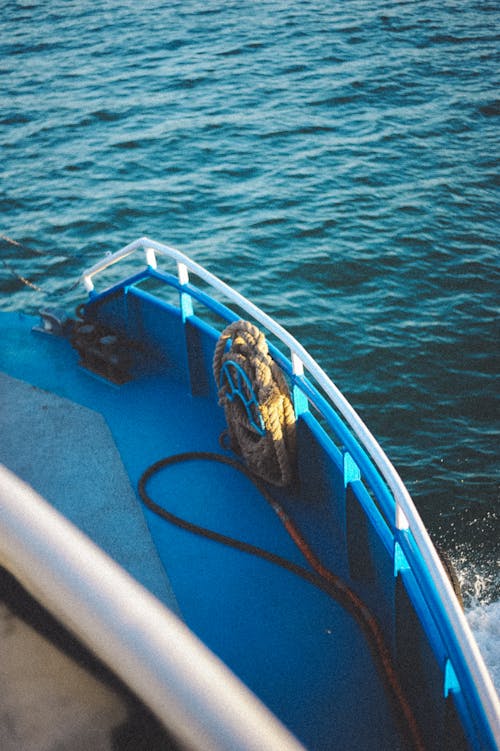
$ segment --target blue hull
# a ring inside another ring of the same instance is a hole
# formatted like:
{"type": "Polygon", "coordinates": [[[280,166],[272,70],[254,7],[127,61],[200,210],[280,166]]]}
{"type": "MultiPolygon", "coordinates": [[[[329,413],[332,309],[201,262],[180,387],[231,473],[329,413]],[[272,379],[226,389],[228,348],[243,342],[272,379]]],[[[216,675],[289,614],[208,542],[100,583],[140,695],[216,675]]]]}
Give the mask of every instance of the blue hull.
{"type": "MultiPolygon", "coordinates": [[[[110,541],[107,552],[180,618],[222,660],[308,749],[496,748],[495,699],[478,683],[462,645],[471,635],[458,633],[427,566],[425,550],[376,460],[325,393],[280,348],[271,347],[271,354],[285,374],[293,396],[296,418],[297,465],[295,482],[290,487],[265,487],[323,565],[352,597],[351,605],[330,582],[322,585],[321,577],[259,487],[235,467],[196,456],[196,452],[212,452],[242,462],[220,438],[227,426],[212,371],[213,354],[222,328],[239,316],[184,278],[158,272],[151,262],[145,270],[98,294],[92,289],[84,317],[127,341],[127,353],[118,364],[94,352],[84,364],[66,336],[50,336],[31,331],[34,320],[9,313],[2,318],[1,370],[7,375],[100,414],[108,427],[133,490],[146,469],[162,458],[186,453],[195,454],[156,472],[148,482],[148,494],[158,506],[185,521],[258,548],[292,564],[290,569],[174,524],[134,498],[146,522],[156,558],[134,555],[134,540],[121,521],[120,498],[113,497],[113,516],[121,546],[110,541]],[[152,285],[173,290],[177,299],[168,302],[150,291],[152,285]],[[372,619],[384,643],[384,658],[365,620],[372,619]],[[383,659],[388,660],[399,687],[392,690],[383,659]],[[309,571],[309,579],[293,569],[309,571]]],[[[4,463],[52,502],[106,550],[99,537],[101,524],[98,511],[81,520],[82,497],[50,491],[37,468],[5,450],[4,463]]],[[[453,615],[461,609],[455,601],[451,606],[453,615]]],[[[66,444],[70,454],[79,447],[66,444]]]]}

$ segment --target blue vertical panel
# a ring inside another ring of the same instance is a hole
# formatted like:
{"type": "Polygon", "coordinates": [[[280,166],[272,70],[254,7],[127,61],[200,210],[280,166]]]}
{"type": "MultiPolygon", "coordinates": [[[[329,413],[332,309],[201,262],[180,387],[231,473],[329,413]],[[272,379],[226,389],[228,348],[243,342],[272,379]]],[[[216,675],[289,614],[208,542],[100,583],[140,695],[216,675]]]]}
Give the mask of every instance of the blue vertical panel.
{"type": "Polygon", "coordinates": [[[140,342],[154,353],[172,378],[176,381],[187,383],[188,379],[186,358],[179,357],[179,353],[185,352],[184,335],[180,311],[166,302],[161,301],[148,293],[136,288],[130,288],[127,294],[129,329],[140,342]]]}
{"type": "Polygon", "coordinates": [[[397,662],[402,682],[429,750],[441,751],[449,739],[445,739],[446,721],[446,701],[443,695],[443,678],[442,659],[438,657],[432,647],[428,636],[422,628],[419,616],[426,607],[420,595],[412,572],[406,568],[401,568],[396,580],[396,642],[397,662]],[[414,603],[418,601],[418,614],[414,603]]]}
{"type": "Polygon", "coordinates": [[[125,290],[122,286],[104,297],[96,297],[86,305],[86,315],[94,318],[102,324],[109,327],[117,332],[131,335],[127,328],[127,304],[125,290]]]}
{"type": "Polygon", "coordinates": [[[211,397],[217,402],[217,387],[213,374],[213,357],[216,344],[219,335],[217,331],[196,316],[192,316],[184,323],[185,329],[187,356],[191,387],[191,393],[195,396],[211,397]]]}
{"type": "Polygon", "coordinates": [[[206,363],[203,354],[203,349],[202,332],[199,326],[195,325],[191,317],[184,321],[185,340],[191,392],[193,396],[207,396],[210,392],[210,382],[213,378],[210,370],[206,367],[206,363]]]}
{"type": "Polygon", "coordinates": [[[298,490],[299,498],[289,504],[289,511],[309,541],[314,541],[314,550],[324,563],[341,576],[346,575],[345,564],[345,497],[341,454],[333,445],[310,412],[301,415],[297,422],[297,443],[299,486],[298,490]]]}
{"type": "Polygon", "coordinates": [[[361,481],[356,479],[348,485],[346,499],[347,541],[347,551],[352,585],[365,602],[382,627],[386,636],[387,645],[393,650],[395,581],[393,571],[392,536],[382,515],[361,481]]]}

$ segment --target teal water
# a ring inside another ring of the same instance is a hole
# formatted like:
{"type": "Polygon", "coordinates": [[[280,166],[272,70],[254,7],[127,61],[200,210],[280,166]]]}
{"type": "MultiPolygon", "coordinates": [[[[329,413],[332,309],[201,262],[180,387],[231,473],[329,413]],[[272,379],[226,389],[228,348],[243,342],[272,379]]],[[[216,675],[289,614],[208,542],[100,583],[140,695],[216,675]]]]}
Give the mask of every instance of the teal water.
{"type": "MultiPolygon", "coordinates": [[[[2,309],[34,310],[51,300],[72,307],[79,297],[69,288],[82,268],[143,234],[176,245],[277,317],[312,353],[356,407],[400,471],[433,537],[452,553],[463,580],[469,607],[494,608],[498,624],[499,574],[498,413],[497,378],[499,265],[497,249],[499,6],[486,0],[254,1],[117,2],[6,0],[0,5],[0,176],[2,309]]],[[[498,647],[488,659],[500,676],[498,647]]]]}

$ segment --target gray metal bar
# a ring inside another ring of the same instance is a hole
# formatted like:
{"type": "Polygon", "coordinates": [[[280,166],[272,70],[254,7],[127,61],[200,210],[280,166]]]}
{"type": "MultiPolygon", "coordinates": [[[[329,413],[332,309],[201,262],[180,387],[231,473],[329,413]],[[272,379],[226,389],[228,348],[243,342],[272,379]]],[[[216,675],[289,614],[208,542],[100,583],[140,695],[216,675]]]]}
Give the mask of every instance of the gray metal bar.
{"type": "Polygon", "coordinates": [[[35,598],[39,601],[121,678],[187,748],[203,751],[304,751],[302,746],[277,719],[216,656],[212,654],[181,621],[34,491],[0,464],[0,564],[13,573],[35,598]]]}

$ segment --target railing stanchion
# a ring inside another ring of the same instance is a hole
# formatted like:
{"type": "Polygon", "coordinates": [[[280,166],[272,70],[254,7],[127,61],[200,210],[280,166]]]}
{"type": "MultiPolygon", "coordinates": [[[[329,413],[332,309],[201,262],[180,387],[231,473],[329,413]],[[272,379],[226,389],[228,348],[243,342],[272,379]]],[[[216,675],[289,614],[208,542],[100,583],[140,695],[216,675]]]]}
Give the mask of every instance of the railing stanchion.
{"type": "Polygon", "coordinates": [[[301,378],[304,374],[304,366],[302,361],[292,348],[290,351],[291,355],[292,373],[295,378],[293,385],[293,400],[295,416],[297,418],[302,414],[309,410],[309,403],[307,397],[301,387],[297,382],[297,378],[301,378]]]}
{"type": "Polygon", "coordinates": [[[187,266],[183,263],[179,262],[177,264],[178,274],[178,278],[181,285],[185,285],[189,283],[189,274],[187,266]]]}
{"type": "Polygon", "coordinates": [[[156,270],[157,266],[156,254],[154,249],[150,247],[146,247],[145,249],[145,253],[146,261],[147,265],[156,270]]]}
{"type": "MultiPolygon", "coordinates": [[[[183,323],[190,317],[193,315],[193,301],[191,296],[187,293],[180,291],[180,305],[183,323]]],[[[189,274],[187,266],[183,263],[179,261],[177,264],[179,282],[183,287],[189,283],[189,274]]]]}
{"type": "Polygon", "coordinates": [[[395,525],[396,529],[400,530],[404,530],[409,528],[409,522],[406,516],[401,507],[400,503],[396,499],[395,506],[395,525]]]}

